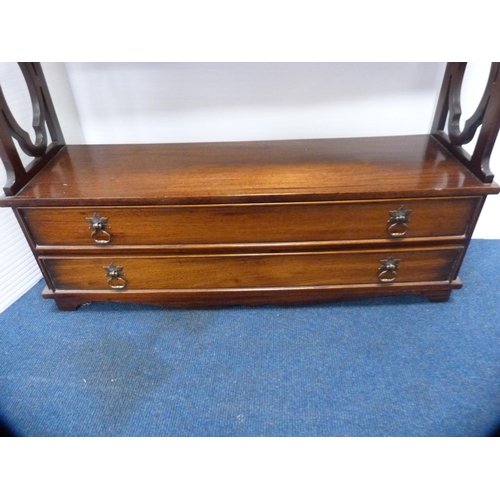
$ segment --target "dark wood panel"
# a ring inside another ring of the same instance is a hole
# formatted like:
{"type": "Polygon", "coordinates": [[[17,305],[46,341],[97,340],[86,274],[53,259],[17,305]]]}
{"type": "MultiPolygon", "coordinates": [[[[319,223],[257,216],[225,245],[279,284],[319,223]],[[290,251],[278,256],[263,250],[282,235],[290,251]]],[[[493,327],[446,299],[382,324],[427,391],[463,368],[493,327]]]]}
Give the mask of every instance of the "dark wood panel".
{"type": "Polygon", "coordinates": [[[149,145],[100,145],[68,146],[13,199],[0,198],[0,205],[25,206],[36,205],[165,204],[218,203],[260,201],[296,201],[352,199],[474,195],[498,192],[498,185],[483,185],[433,138],[425,135],[416,136],[252,142],[149,145]]]}
{"type": "Polygon", "coordinates": [[[380,284],[381,262],[391,257],[399,260],[396,282],[448,281],[454,278],[452,274],[463,247],[454,246],[448,247],[417,250],[360,251],[356,252],[328,252],[209,256],[203,255],[190,256],[129,258],[120,256],[104,258],[41,258],[49,273],[56,289],[109,290],[108,277],[104,268],[112,263],[123,268],[123,277],[109,284],[119,286],[126,283],[125,289],[135,290],[148,289],[196,289],[285,287],[372,284],[380,284]]]}
{"type": "Polygon", "coordinates": [[[37,244],[45,246],[95,245],[103,249],[118,245],[185,245],[251,243],[313,242],[380,239],[402,240],[406,237],[415,238],[449,236],[464,236],[480,199],[475,198],[406,200],[403,207],[410,211],[408,227],[390,222],[392,212],[403,206],[401,200],[350,203],[344,202],[336,203],[276,204],[148,207],[134,208],[89,207],[84,209],[25,209],[21,211],[37,244]],[[94,239],[108,241],[106,245],[96,243],[91,236],[93,232],[87,220],[95,213],[107,219],[105,230],[109,235],[95,233],[94,239]],[[390,234],[404,232],[405,236],[394,236],[390,234]]]}

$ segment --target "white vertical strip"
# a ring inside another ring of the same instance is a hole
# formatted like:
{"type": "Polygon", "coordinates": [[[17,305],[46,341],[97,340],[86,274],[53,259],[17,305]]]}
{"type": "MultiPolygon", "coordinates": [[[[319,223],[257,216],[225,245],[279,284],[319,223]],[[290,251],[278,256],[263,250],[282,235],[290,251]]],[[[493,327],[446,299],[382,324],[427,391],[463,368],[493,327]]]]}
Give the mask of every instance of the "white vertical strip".
{"type": "Polygon", "coordinates": [[[3,208],[0,211],[0,225],[3,229],[0,233],[0,313],[6,309],[17,300],[35,284],[41,279],[41,274],[35,259],[18,223],[11,209],[3,208]]]}

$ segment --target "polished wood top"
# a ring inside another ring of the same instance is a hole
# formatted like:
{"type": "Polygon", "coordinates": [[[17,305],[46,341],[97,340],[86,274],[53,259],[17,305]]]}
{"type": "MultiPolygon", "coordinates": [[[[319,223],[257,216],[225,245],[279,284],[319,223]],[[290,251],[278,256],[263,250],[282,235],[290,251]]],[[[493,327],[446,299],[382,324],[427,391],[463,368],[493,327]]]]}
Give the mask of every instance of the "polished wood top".
{"type": "Polygon", "coordinates": [[[0,197],[0,206],[122,205],[218,203],[284,201],[299,201],[476,195],[499,192],[497,184],[483,184],[433,138],[427,135],[386,137],[245,142],[123,145],[72,145],[65,147],[16,197],[0,197]]]}

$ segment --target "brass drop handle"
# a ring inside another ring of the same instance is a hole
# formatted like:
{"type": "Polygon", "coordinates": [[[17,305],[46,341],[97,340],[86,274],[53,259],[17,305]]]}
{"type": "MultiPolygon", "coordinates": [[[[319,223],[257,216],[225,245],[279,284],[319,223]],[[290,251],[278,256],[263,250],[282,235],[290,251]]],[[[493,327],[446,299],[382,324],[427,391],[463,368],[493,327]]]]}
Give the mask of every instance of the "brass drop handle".
{"type": "Polygon", "coordinates": [[[390,218],[388,221],[389,226],[387,230],[390,237],[400,237],[405,236],[409,228],[408,224],[411,211],[401,206],[398,210],[390,211],[390,218]]]}
{"type": "Polygon", "coordinates": [[[385,283],[390,283],[395,281],[397,277],[397,272],[400,261],[400,259],[396,259],[393,257],[388,257],[390,258],[381,261],[381,267],[379,268],[379,272],[378,277],[380,282],[385,283]]]}
{"type": "Polygon", "coordinates": [[[111,237],[110,233],[105,230],[110,228],[108,225],[108,218],[104,217],[100,217],[97,213],[94,213],[93,217],[89,218],[85,218],[90,225],[88,229],[92,229],[91,237],[96,243],[101,244],[107,244],[111,241],[111,237]]]}
{"type": "Polygon", "coordinates": [[[127,281],[122,277],[126,274],[123,271],[123,266],[116,266],[113,262],[108,266],[103,266],[106,271],[106,277],[110,277],[107,282],[109,286],[113,289],[122,289],[126,287],[127,281]]]}

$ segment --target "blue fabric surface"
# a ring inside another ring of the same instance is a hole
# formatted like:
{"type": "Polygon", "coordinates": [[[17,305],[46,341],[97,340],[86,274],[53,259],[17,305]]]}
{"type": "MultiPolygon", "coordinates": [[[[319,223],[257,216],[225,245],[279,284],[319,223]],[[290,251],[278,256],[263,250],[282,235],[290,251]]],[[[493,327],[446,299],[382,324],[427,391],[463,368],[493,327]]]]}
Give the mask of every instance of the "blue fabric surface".
{"type": "Polygon", "coordinates": [[[0,316],[0,418],[16,435],[29,436],[488,436],[500,425],[500,240],[473,240],[460,274],[466,286],[453,293],[448,303],[430,303],[423,297],[399,297],[362,300],[305,307],[243,307],[209,310],[182,310],[148,306],[98,303],[80,308],[77,312],[59,312],[53,302],[41,299],[41,282],[0,316]]]}

